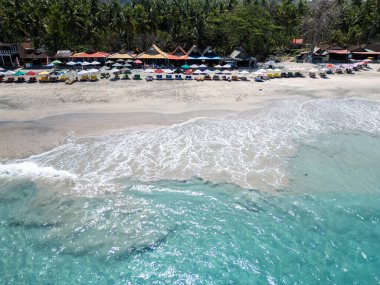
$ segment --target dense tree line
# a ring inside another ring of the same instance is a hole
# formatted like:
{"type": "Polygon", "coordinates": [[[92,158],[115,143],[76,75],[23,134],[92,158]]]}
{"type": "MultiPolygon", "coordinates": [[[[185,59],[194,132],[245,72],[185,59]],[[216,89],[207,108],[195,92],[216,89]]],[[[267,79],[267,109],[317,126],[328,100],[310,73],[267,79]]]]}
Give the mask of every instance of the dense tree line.
{"type": "Polygon", "coordinates": [[[343,44],[362,44],[379,37],[380,19],[380,0],[315,0],[311,1],[299,0],[144,0],[116,1],[84,0],[0,0],[0,42],[19,42],[29,38],[36,47],[45,47],[52,50],[67,49],[78,51],[91,47],[101,50],[145,50],[153,41],[167,50],[172,50],[178,43],[188,49],[193,43],[203,47],[210,44],[222,53],[227,53],[237,46],[244,46],[250,53],[264,55],[273,50],[286,47],[293,37],[303,37],[313,45],[324,41],[343,44]]]}

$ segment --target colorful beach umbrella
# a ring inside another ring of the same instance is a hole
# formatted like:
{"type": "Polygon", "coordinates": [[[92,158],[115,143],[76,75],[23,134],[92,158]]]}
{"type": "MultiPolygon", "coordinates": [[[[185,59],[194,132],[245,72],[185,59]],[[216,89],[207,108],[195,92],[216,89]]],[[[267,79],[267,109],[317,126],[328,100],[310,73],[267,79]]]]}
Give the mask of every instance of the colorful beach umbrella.
{"type": "Polygon", "coordinates": [[[5,69],[0,67],[0,71],[5,71],[5,69]]]}
{"type": "Polygon", "coordinates": [[[68,62],[67,61],[66,65],[73,66],[77,64],[76,62],[72,61],[68,62]]]}
{"type": "Polygon", "coordinates": [[[47,71],[42,71],[44,72],[40,72],[39,75],[49,75],[49,72],[47,71]]]}
{"type": "Polygon", "coordinates": [[[91,63],[86,61],[85,61],[80,64],[83,66],[87,66],[91,65],[91,63]]]}
{"type": "Polygon", "coordinates": [[[191,66],[190,64],[190,68],[195,69],[199,68],[200,67],[196,64],[192,64],[191,66]]]}
{"type": "Polygon", "coordinates": [[[203,64],[202,64],[198,67],[201,68],[207,68],[207,65],[203,64]]]}
{"type": "Polygon", "coordinates": [[[90,73],[86,70],[83,70],[77,73],[79,75],[84,75],[90,73]]]}
{"type": "Polygon", "coordinates": [[[25,76],[26,72],[20,70],[16,72],[13,74],[16,76],[25,76]]]}
{"type": "Polygon", "coordinates": [[[232,67],[231,65],[227,64],[226,64],[221,67],[226,68],[228,69],[232,67]]]}
{"type": "Polygon", "coordinates": [[[134,61],[135,64],[142,64],[143,62],[142,61],[137,59],[137,60],[134,61]]]}
{"type": "Polygon", "coordinates": [[[121,67],[124,65],[120,63],[116,63],[111,66],[116,67],[121,67]]]}
{"type": "Polygon", "coordinates": [[[189,65],[185,64],[180,67],[184,69],[188,69],[191,67],[189,65]]]}
{"type": "Polygon", "coordinates": [[[191,69],[189,69],[184,72],[186,75],[189,75],[193,73],[191,69]]]}
{"type": "Polygon", "coordinates": [[[163,73],[165,72],[161,69],[157,69],[153,72],[158,73],[163,73]]]}
{"type": "Polygon", "coordinates": [[[34,71],[29,71],[25,74],[28,76],[36,76],[38,73],[34,71]]]}
{"type": "Polygon", "coordinates": [[[334,64],[327,64],[326,67],[330,69],[334,68],[334,64]]]}
{"type": "Polygon", "coordinates": [[[62,62],[58,60],[53,60],[55,61],[51,62],[51,64],[56,65],[62,64],[62,62]]]}
{"type": "Polygon", "coordinates": [[[100,65],[101,63],[97,61],[93,61],[92,63],[91,61],[91,65],[100,65]]]}

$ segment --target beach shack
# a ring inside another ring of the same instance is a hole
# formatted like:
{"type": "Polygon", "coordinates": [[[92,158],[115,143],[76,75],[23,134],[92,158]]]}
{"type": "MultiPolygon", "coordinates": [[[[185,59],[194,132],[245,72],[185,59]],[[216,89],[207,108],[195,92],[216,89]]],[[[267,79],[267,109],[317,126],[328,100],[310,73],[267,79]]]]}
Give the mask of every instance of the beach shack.
{"type": "Polygon", "coordinates": [[[69,62],[71,57],[74,54],[69,50],[58,50],[54,57],[54,59],[58,60],[62,62],[69,62]]]}
{"type": "Polygon", "coordinates": [[[211,46],[209,46],[205,48],[202,55],[202,59],[205,61],[209,61],[211,63],[219,62],[221,59],[221,58],[211,46]]]}
{"type": "Polygon", "coordinates": [[[293,49],[301,49],[303,47],[304,41],[302,38],[295,38],[293,39],[292,39],[290,43],[290,47],[293,49]]]}
{"type": "Polygon", "coordinates": [[[90,61],[95,61],[99,62],[104,65],[106,60],[106,59],[110,54],[106,52],[101,52],[90,49],[91,50],[89,50],[85,52],[76,53],[71,56],[71,59],[74,61],[87,61],[92,62],[90,61]]]}
{"type": "Polygon", "coordinates": [[[365,58],[373,58],[373,60],[375,60],[379,61],[380,59],[380,43],[372,43],[370,44],[369,44],[364,47],[364,51],[359,52],[361,53],[355,52],[358,54],[362,55],[364,59],[365,58]]]}
{"type": "Polygon", "coordinates": [[[169,54],[167,54],[167,57],[169,61],[176,66],[179,66],[186,62],[189,58],[188,54],[186,52],[181,46],[177,46],[174,50],[174,51],[169,54]]]}
{"type": "Polygon", "coordinates": [[[196,45],[194,45],[188,50],[187,55],[188,53],[188,59],[192,61],[202,61],[202,53],[196,45]]]}
{"type": "Polygon", "coordinates": [[[27,67],[39,66],[43,66],[49,64],[52,58],[54,61],[54,53],[50,52],[47,50],[43,48],[34,48],[32,44],[30,43],[22,43],[18,45],[19,50],[20,62],[20,63],[24,64],[27,67]]]}
{"type": "Polygon", "coordinates": [[[256,59],[248,54],[245,50],[245,49],[241,47],[237,47],[228,57],[224,58],[224,62],[233,66],[238,67],[244,67],[242,66],[249,67],[254,67],[256,64],[256,59]]]}
{"type": "Polygon", "coordinates": [[[163,52],[157,45],[154,44],[148,48],[146,52],[141,53],[136,56],[136,59],[141,60],[146,63],[149,64],[157,65],[157,66],[166,64],[168,56],[167,53],[163,52]]]}
{"type": "Polygon", "coordinates": [[[121,52],[110,54],[107,59],[108,60],[115,60],[119,59],[128,60],[133,60],[136,56],[137,55],[132,52],[122,52],[121,50],[121,52]]]}
{"type": "Polygon", "coordinates": [[[335,61],[349,61],[349,60],[351,57],[352,56],[350,51],[340,46],[332,46],[327,49],[329,55],[329,59],[335,61]]]}
{"type": "Polygon", "coordinates": [[[0,66],[12,66],[16,65],[16,61],[19,56],[18,44],[6,43],[1,43],[0,41],[0,66]]]}

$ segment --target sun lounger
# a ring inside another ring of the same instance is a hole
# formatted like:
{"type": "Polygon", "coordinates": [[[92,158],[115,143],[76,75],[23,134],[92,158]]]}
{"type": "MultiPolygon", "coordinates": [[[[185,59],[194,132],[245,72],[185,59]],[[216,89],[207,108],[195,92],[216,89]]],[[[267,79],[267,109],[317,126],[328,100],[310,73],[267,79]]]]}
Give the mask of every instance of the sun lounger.
{"type": "Polygon", "coordinates": [[[264,82],[263,78],[261,76],[257,76],[255,79],[256,82],[264,82]]]}
{"type": "Polygon", "coordinates": [[[279,75],[283,78],[287,78],[288,76],[286,72],[283,72],[279,75]]]}
{"type": "Polygon", "coordinates": [[[142,79],[140,74],[134,74],[133,79],[134,80],[141,80],[142,79]]]}
{"type": "Polygon", "coordinates": [[[41,76],[38,80],[40,83],[44,83],[48,82],[48,77],[46,76],[41,76]]]}
{"type": "Polygon", "coordinates": [[[209,81],[212,80],[211,76],[209,75],[205,75],[204,77],[204,81],[205,80],[209,81]]]}
{"type": "Polygon", "coordinates": [[[295,77],[294,73],[292,72],[288,72],[287,75],[288,78],[292,78],[295,77]]]}
{"type": "Polygon", "coordinates": [[[58,77],[56,76],[49,76],[48,78],[48,82],[54,83],[58,82],[58,77]]]}
{"type": "Polygon", "coordinates": [[[89,79],[89,81],[94,82],[98,80],[97,76],[95,75],[91,75],[89,79]]]}
{"type": "Polygon", "coordinates": [[[233,80],[231,81],[239,81],[239,78],[237,76],[233,75],[231,79],[233,80]]]}
{"type": "Polygon", "coordinates": [[[6,81],[4,82],[9,83],[13,83],[15,81],[14,78],[15,77],[8,77],[6,81]]]}
{"type": "Polygon", "coordinates": [[[130,78],[128,73],[125,73],[123,74],[121,79],[124,80],[129,80],[130,78]]]}
{"type": "Polygon", "coordinates": [[[275,78],[280,78],[281,77],[280,73],[274,73],[273,76],[275,78]]]}
{"type": "Polygon", "coordinates": [[[156,76],[156,80],[163,80],[163,78],[162,74],[157,74],[156,76]]]}
{"type": "Polygon", "coordinates": [[[182,75],[180,74],[176,74],[175,76],[175,80],[183,80],[182,75]]]}
{"type": "Polygon", "coordinates": [[[333,70],[332,69],[328,69],[326,72],[326,74],[333,74],[333,70]]]}
{"type": "Polygon", "coordinates": [[[250,81],[247,77],[243,76],[241,76],[238,78],[242,81],[250,81]]]}
{"type": "Polygon", "coordinates": [[[267,76],[268,77],[270,78],[274,78],[274,75],[272,73],[268,73],[267,76]]]}
{"type": "Polygon", "coordinates": [[[29,83],[33,83],[37,82],[37,78],[35,77],[29,77],[28,81],[26,82],[29,83]]]}
{"type": "Polygon", "coordinates": [[[23,77],[17,77],[17,80],[14,82],[19,83],[24,83],[25,82],[25,78],[23,77]]]}
{"type": "Polygon", "coordinates": [[[336,70],[336,74],[343,74],[343,70],[341,68],[337,68],[336,70]]]}
{"type": "Polygon", "coordinates": [[[168,74],[166,76],[166,80],[173,80],[173,79],[172,75],[168,74]]]}
{"type": "Polygon", "coordinates": [[[319,74],[321,78],[327,78],[327,76],[325,72],[320,72],[319,74]]]}
{"type": "Polygon", "coordinates": [[[263,75],[260,77],[264,80],[270,80],[271,78],[265,75],[263,75]]]}
{"type": "Polygon", "coordinates": [[[349,68],[347,70],[346,68],[346,73],[349,74],[353,74],[353,70],[349,68]]]}
{"type": "Polygon", "coordinates": [[[309,77],[312,78],[316,78],[316,76],[315,72],[309,72],[309,77]]]}
{"type": "Polygon", "coordinates": [[[192,76],[190,75],[186,75],[185,79],[188,80],[193,80],[192,76]]]}
{"type": "Polygon", "coordinates": [[[214,75],[212,79],[216,81],[220,81],[221,79],[219,75],[214,75]]]}
{"type": "Polygon", "coordinates": [[[153,81],[154,80],[153,76],[146,76],[145,80],[148,81],[153,81]]]}

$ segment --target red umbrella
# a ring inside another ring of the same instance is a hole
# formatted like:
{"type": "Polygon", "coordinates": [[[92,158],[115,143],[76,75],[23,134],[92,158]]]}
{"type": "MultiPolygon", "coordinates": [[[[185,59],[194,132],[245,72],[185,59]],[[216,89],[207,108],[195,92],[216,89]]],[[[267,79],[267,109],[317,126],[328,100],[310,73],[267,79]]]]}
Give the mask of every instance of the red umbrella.
{"type": "Polygon", "coordinates": [[[191,69],[189,69],[184,72],[186,75],[191,75],[193,73],[191,69]]]}
{"type": "Polygon", "coordinates": [[[144,63],[140,60],[135,60],[134,63],[137,64],[141,64],[144,63]]]}
{"type": "Polygon", "coordinates": [[[162,73],[165,72],[161,69],[157,69],[153,72],[158,73],[162,73]]]}
{"type": "Polygon", "coordinates": [[[332,64],[327,64],[326,67],[329,68],[334,68],[334,65],[332,64]]]}
{"type": "Polygon", "coordinates": [[[38,73],[34,71],[29,71],[25,74],[28,76],[36,76],[38,73]]]}

